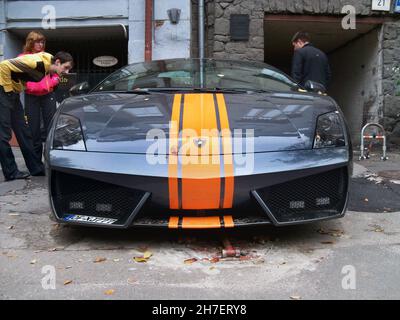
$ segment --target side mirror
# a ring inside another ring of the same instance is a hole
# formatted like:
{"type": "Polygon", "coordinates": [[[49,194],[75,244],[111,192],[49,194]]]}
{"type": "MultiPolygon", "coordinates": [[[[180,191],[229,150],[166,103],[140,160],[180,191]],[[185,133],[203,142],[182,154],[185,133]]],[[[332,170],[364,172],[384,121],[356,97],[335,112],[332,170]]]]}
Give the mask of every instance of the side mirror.
{"type": "Polygon", "coordinates": [[[324,85],[320,83],[314,81],[308,80],[305,84],[304,86],[307,91],[318,93],[326,93],[326,89],[324,85]]]}
{"type": "Polygon", "coordinates": [[[90,88],[89,83],[87,82],[81,82],[83,83],[79,83],[70,88],[69,92],[71,96],[75,96],[85,94],[89,92],[90,88]]]}

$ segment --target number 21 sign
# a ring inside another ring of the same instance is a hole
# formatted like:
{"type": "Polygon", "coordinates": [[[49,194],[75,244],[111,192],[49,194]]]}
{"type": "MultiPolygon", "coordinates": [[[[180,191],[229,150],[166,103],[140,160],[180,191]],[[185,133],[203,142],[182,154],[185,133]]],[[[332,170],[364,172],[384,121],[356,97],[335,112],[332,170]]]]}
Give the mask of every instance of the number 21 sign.
{"type": "Polygon", "coordinates": [[[372,10],[379,11],[390,11],[391,7],[391,0],[372,0],[372,10]]]}
{"type": "Polygon", "coordinates": [[[400,13],[400,0],[396,0],[395,9],[394,11],[397,13],[400,13]]]}

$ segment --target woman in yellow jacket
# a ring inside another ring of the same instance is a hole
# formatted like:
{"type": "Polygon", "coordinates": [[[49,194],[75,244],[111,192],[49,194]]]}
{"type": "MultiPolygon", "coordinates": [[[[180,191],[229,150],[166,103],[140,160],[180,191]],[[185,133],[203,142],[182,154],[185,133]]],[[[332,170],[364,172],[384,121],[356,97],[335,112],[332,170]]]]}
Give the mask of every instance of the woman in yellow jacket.
{"type": "MultiPolygon", "coordinates": [[[[25,112],[32,135],[33,143],[35,151],[40,159],[43,153],[41,129],[41,120],[43,120],[44,128],[47,136],[48,131],[52,118],[56,111],[56,99],[54,91],[58,85],[60,79],[59,75],[57,73],[46,75],[40,82],[27,82],[25,92],[25,112]]],[[[44,52],[46,40],[45,36],[40,31],[31,31],[27,37],[23,52],[20,56],[44,52]]]]}

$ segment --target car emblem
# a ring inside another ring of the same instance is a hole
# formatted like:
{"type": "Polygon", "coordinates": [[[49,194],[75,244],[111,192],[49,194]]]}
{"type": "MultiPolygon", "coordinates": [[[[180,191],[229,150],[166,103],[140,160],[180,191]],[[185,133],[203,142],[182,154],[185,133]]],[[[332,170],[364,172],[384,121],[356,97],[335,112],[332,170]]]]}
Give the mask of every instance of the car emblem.
{"type": "Polygon", "coordinates": [[[206,139],[197,138],[196,137],[193,141],[196,146],[197,144],[197,147],[201,148],[205,145],[207,141],[206,139]]]}

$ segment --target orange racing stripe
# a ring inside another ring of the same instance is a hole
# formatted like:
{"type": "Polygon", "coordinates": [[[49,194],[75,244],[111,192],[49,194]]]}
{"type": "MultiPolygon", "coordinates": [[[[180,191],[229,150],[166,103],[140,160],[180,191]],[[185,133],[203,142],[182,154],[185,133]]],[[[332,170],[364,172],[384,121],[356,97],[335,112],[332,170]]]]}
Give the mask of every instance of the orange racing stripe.
{"type": "Polygon", "coordinates": [[[169,157],[168,176],[170,209],[184,209],[188,210],[205,209],[232,208],[233,204],[234,182],[234,174],[232,150],[232,138],[225,100],[223,94],[216,94],[216,101],[212,94],[187,94],[182,97],[182,94],[176,94],[173,103],[170,127],[169,146],[169,157]],[[179,151],[179,130],[181,125],[183,130],[182,141],[182,147],[179,151]],[[182,182],[180,191],[178,181],[179,165],[181,165],[182,182]],[[224,183],[221,183],[221,157],[223,161],[224,183]],[[196,143],[200,138],[205,144],[199,148],[196,143]],[[182,153],[182,163],[178,164],[178,152],[182,153]],[[217,113],[219,115],[220,133],[218,131],[217,113]],[[209,130],[202,137],[202,129],[209,130]],[[221,143],[223,156],[219,157],[221,143]],[[224,196],[221,200],[221,191],[224,196]],[[184,104],[182,109],[182,99],[184,104]]]}
{"type": "Polygon", "coordinates": [[[218,216],[214,217],[183,217],[182,224],[182,228],[185,229],[212,229],[221,228],[220,218],[218,216]]]}
{"type": "Polygon", "coordinates": [[[224,168],[225,180],[225,186],[224,195],[223,208],[232,208],[233,204],[234,182],[234,170],[233,166],[232,145],[232,137],[228,117],[225,101],[223,94],[218,94],[216,95],[218,107],[220,119],[222,141],[223,153],[224,168]]]}
{"type": "Polygon", "coordinates": [[[168,228],[173,229],[178,229],[179,217],[170,217],[168,225],[168,228]]]}
{"type": "Polygon", "coordinates": [[[182,209],[192,210],[201,209],[218,209],[220,205],[220,194],[221,178],[219,154],[220,148],[216,112],[213,94],[185,94],[184,100],[182,147],[182,209]],[[200,138],[204,143],[202,147],[198,147],[196,142],[200,138]],[[207,131],[206,136],[202,136],[202,129],[207,131]]]}
{"type": "Polygon", "coordinates": [[[232,216],[224,216],[224,227],[227,228],[232,228],[234,227],[234,223],[233,218],[232,216]]]}
{"type": "MultiPolygon", "coordinates": [[[[222,228],[221,222],[221,217],[217,216],[205,217],[182,217],[182,224],[179,228],[178,224],[179,222],[179,217],[175,216],[170,216],[169,221],[168,228],[172,229],[176,229],[180,228],[185,229],[211,229],[222,228]]],[[[234,228],[234,222],[232,216],[225,216],[223,217],[224,224],[224,228],[234,228]]]]}
{"type": "Polygon", "coordinates": [[[168,173],[169,193],[170,209],[179,209],[179,201],[178,178],[178,142],[179,132],[180,116],[181,106],[182,94],[176,94],[174,98],[169,134],[169,158],[168,173]]]}

